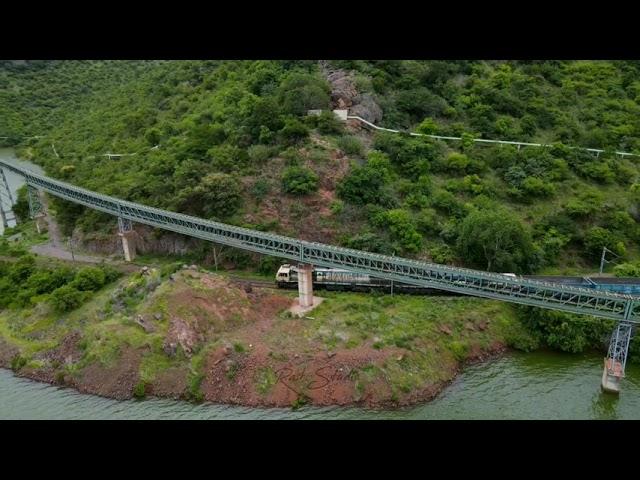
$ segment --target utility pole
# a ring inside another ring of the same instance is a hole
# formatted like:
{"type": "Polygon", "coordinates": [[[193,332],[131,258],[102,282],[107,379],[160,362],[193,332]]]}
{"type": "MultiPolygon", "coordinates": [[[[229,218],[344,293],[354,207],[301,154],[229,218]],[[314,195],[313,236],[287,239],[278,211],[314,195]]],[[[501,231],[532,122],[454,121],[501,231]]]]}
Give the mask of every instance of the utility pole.
{"type": "MultiPolygon", "coordinates": [[[[392,278],[391,283],[391,296],[393,296],[393,289],[394,285],[394,281],[392,278]]],[[[395,250],[392,255],[394,258],[395,256],[395,250]]]]}
{"type": "Polygon", "coordinates": [[[607,263],[615,263],[615,260],[607,261],[605,258],[607,252],[612,254],[613,255],[617,258],[621,257],[605,247],[603,247],[603,248],[600,265],[599,276],[602,276],[603,272],[604,264],[607,263]]]}
{"type": "Polygon", "coordinates": [[[68,242],[72,258],[72,261],[75,262],[75,259],[72,245],[71,238],[72,237],[69,237],[68,242]]]}

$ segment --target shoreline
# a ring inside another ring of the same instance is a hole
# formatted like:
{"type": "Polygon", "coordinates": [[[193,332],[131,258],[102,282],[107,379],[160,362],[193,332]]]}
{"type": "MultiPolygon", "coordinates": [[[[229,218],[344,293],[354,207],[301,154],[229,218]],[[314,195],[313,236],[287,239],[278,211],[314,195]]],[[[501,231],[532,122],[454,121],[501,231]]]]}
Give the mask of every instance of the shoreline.
{"type": "Polygon", "coordinates": [[[133,400],[139,402],[143,402],[147,400],[170,400],[193,405],[202,405],[229,406],[262,409],[291,409],[296,410],[300,407],[305,406],[319,408],[339,407],[344,408],[355,408],[370,411],[395,411],[417,407],[431,402],[435,400],[464,373],[466,368],[483,364],[498,360],[511,351],[508,347],[502,346],[496,351],[490,352],[483,352],[479,357],[471,358],[460,364],[454,374],[449,380],[428,385],[422,390],[411,395],[412,398],[399,403],[389,402],[372,403],[356,401],[345,403],[327,404],[323,403],[317,404],[312,402],[300,405],[264,403],[252,404],[239,403],[231,401],[225,402],[212,401],[205,398],[203,401],[195,402],[183,397],[177,397],[173,395],[146,395],[142,398],[138,398],[133,394],[123,397],[115,395],[105,395],[95,391],[89,386],[82,387],[73,383],[60,382],[41,371],[28,370],[23,372],[17,372],[9,366],[0,365],[0,369],[10,373],[13,377],[51,386],[56,388],[73,390],[76,394],[95,396],[106,399],[120,402],[133,400]]]}

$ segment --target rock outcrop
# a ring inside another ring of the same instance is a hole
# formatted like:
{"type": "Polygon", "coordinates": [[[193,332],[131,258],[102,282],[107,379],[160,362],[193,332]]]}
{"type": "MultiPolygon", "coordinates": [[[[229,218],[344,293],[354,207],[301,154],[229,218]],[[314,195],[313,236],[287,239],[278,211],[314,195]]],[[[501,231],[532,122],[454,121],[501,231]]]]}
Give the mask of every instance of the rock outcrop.
{"type": "Polygon", "coordinates": [[[373,96],[369,93],[359,93],[352,75],[348,72],[341,69],[334,69],[330,67],[327,61],[320,61],[320,67],[323,74],[331,86],[331,100],[333,109],[348,109],[350,114],[359,116],[368,121],[374,123],[379,122],[382,118],[383,113],[373,96]]]}

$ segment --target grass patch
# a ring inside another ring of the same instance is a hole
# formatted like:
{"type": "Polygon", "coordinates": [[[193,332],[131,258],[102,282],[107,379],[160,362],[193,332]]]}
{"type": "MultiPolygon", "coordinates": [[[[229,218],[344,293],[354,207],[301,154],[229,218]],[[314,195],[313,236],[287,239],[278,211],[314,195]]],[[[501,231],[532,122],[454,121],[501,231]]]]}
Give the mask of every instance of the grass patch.
{"type": "Polygon", "coordinates": [[[268,394],[277,382],[277,376],[274,370],[270,367],[264,367],[257,370],[254,380],[256,385],[256,390],[262,395],[268,394]]]}

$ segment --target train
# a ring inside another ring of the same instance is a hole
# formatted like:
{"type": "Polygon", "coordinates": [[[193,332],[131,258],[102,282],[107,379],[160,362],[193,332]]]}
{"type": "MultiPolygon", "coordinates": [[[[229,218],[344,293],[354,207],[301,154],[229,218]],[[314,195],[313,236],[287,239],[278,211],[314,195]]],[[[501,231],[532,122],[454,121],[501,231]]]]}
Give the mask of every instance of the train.
{"type": "MultiPolygon", "coordinates": [[[[393,292],[397,293],[443,295],[459,295],[453,292],[396,282],[346,270],[330,268],[314,267],[312,274],[313,287],[317,289],[370,292],[376,291],[388,293],[393,292]]],[[[640,278],[628,277],[589,277],[518,275],[511,273],[502,273],[506,277],[527,279],[548,282],[558,283],[563,285],[607,291],[615,293],[634,295],[640,295],[640,278]]],[[[298,270],[295,265],[283,264],[279,268],[276,274],[276,287],[281,288],[298,289],[298,270]]]]}

